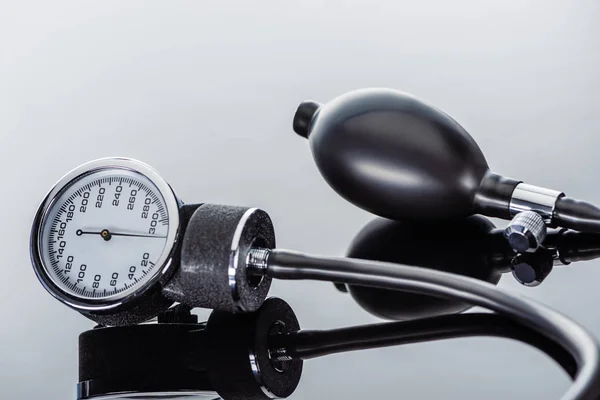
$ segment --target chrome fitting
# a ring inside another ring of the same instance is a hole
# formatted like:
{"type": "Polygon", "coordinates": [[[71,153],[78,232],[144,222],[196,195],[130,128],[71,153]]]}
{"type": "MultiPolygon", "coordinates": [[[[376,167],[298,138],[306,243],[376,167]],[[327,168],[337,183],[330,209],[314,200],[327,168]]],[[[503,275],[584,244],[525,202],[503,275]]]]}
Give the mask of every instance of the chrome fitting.
{"type": "Polygon", "coordinates": [[[253,248],[248,251],[246,261],[246,269],[248,274],[256,276],[265,276],[268,264],[268,258],[270,254],[270,249],[260,248],[253,248]]]}
{"type": "Polygon", "coordinates": [[[519,183],[515,188],[512,194],[509,206],[511,217],[525,211],[532,211],[541,216],[545,224],[551,224],[556,202],[560,197],[564,196],[564,193],[527,184],[523,183],[519,183]]]}

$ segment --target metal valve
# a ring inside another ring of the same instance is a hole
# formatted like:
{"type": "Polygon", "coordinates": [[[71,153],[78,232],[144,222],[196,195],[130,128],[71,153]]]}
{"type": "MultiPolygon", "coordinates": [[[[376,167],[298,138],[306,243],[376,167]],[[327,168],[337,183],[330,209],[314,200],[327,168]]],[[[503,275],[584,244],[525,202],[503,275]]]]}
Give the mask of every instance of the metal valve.
{"type": "Polygon", "coordinates": [[[513,250],[518,253],[534,253],[540,246],[546,237],[547,229],[543,219],[538,213],[531,211],[525,211],[516,215],[505,230],[504,234],[513,250]]]}

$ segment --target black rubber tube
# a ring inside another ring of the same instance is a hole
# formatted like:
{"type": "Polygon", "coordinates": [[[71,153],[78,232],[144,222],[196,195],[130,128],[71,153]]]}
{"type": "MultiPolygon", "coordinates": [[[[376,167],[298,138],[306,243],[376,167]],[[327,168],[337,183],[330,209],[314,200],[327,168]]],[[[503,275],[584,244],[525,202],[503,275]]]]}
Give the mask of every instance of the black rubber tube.
{"type": "Polygon", "coordinates": [[[492,313],[470,313],[468,314],[456,314],[406,321],[373,324],[330,330],[304,330],[294,333],[272,336],[269,345],[271,349],[285,349],[285,353],[292,358],[310,359],[350,351],[363,350],[429,341],[478,336],[489,336],[513,339],[535,347],[553,359],[574,379],[577,372],[576,361],[570,353],[553,340],[503,315],[492,313]]]}
{"type": "Polygon", "coordinates": [[[600,349],[596,340],[588,331],[571,320],[548,307],[520,296],[512,295],[488,283],[466,277],[433,270],[396,264],[364,260],[333,257],[313,256],[291,251],[275,249],[271,251],[267,261],[266,275],[280,279],[297,280],[308,279],[376,287],[386,289],[408,291],[437,296],[456,298],[508,316],[558,343],[571,353],[578,366],[578,372],[573,384],[562,398],[564,400],[594,400],[600,398],[600,349]]]}
{"type": "Polygon", "coordinates": [[[573,229],[579,231],[585,232],[600,233],[600,209],[592,204],[567,197],[561,197],[556,201],[553,216],[553,223],[561,227],[573,229]]]}

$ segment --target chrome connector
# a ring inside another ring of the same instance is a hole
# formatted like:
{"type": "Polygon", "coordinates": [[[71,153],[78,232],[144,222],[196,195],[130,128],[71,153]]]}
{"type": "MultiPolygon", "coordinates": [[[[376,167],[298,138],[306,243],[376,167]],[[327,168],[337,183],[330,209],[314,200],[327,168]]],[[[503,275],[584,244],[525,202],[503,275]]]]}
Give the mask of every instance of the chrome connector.
{"type": "Polygon", "coordinates": [[[564,196],[564,193],[527,184],[523,183],[519,183],[514,190],[511,197],[509,208],[511,217],[525,211],[532,211],[540,215],[546,224],[551,224],[556,202],[560,197],[564,196]]]}
{"type": "Polygon", "coordinates": [[[268,258],[270,254],[271,250],[262,248],[253,248],[248,251],[246,261],[246,269],[248,274],[258,276],[262,276],[266,275],[267,268],[268,264],[268,258]]]}

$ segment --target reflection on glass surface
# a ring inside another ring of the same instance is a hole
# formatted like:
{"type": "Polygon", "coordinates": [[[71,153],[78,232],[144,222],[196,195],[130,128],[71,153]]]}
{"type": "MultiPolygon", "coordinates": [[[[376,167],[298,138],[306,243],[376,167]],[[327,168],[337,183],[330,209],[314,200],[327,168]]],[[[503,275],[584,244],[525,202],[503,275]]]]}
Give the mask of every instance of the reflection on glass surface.
{"type": "Polygon", "coordinates": [[[166,400],[219,400],[220,398],[214,392],[199,392],[195,393],[191,392],[186,393],[184,392],[166,392],[162,393],[131,393],[116,395],[94,397],[100,400],[124,399],[147,400],[155,399],[166,400]]]}
{"type": "MultiPolygon", "coordinates": [[[[179,305],[161,314],[156,323],[116,327],[97,327],[80,335],[80,366],[79,399],[199,399],[242,398],[266,395],[281,382],[293,382],[289,377],[293,374],[297,380],[282,397],[286,397],[294,391],[300,379],[303,361],[336,353],[459,337],[496,336],[516,339],[539,348],[560,364],[571,377],[577,374],[577,364],[569,351],[546,337],[504,316],[488,313],[459,315],[471,306],[465,302],[405,292],[343,285],[361,306],[378,316],[405,321],[318,331],[301,330],[291,307],[281,299],[269,298],[256,313],[240,314],[214,311],[206,323],[199,323],[188,307],[179,305]],[[273,329],[278,323],[285,331],[273,329]]],[[[600,255],[600,236],[560,230],[550,232],[543,247],[533,254],[516,254],[499,230],[485,217],[474,216],[462,220],[425,224],[402,223],[379,218],[370,222],[357,234],[348,251],[350,257],[362,258],[430,268],[462,275],[496,284],[504,273],[510,272],[524,285],[540,284],[556,264],[565,265],[575,261],[594,258],[600,255]]]]}
{"type": "MultiPolygon", "coordinates": [[[[216,400],[221,399],[212,389],[202,390],[177,389],[194,385],[205,385],[208,389],[223,383],[219,390],[223,399],[250,399],[287,398],[292,394],[300,380],[303,361],[339,353],[447,339],[483,336],[510,338],[538,348],[560,365],[573,378],[578,374],[578,365],[570,351],[550,338],[506,316],[493,313],[472,313],[423,318],[417,320],[371,324],[326,330],[301,330],[298,324],[289,331],[280,320],[290,321],[286,316],[295,315],[288,304],[278,298],[268,298],[256,313],[238,314],[214,311],[206,324],[182,323],[172,320],[130,327],[97,328],[82,334],[80,360],[86,359],[80,367],[80,374],[92,378],[80,383],[80,398],[107,399],[180,399],[216,400]],[[163,339],[154,348],[160,356],[146,358],[134,349],[131,353],[123,353],[121,349],[139,341],[141,349],[159,338],[163,339]],[[294,375],[298,380],[287,394],[270,396],[269,388],[285,387],[289,382],[294,364],[301,367],[294,375]],[[249,372],[253,358],[259,361],[260,367],[257,375],[249,372]],[[153,376],[148,379],[146,371],[153,371],[153,376]],[[168,391],[159,388],[171,387],[168,391]]],[[[327,383],[328,375],[319,378],[323,385],[327,383]]]]}
{"type": "Polygon", "coordinates": [[[79,379],[77,390],[79,400],[102,398],[111,399],[189,399],[250,398],[289,397],[296,388],[302,373],[302,359],[286,360],[275,367],[271,358],[269,339],[275,332],[272,328],[277,325],[282,325],[277,334],[283,335],[300,330],[295,314],[288,304],[277,298],[268,298],[256,313],[233,313],[214,310],[206,322],[199,322],[188,306],[179,305],[161,313],[155,322],[136,325],[109,327],[98,326],[81,334],[79,338],[79,379]]]}
{"type": "MultiPolygon", "coordinates": [[[[473,216],[465,219],[427,223],[409,223],[377,218],[366,224],[353,240],[347,252],[349,257],[382,261],[428,268],[462,275],[496,284],[504,273],[511,273],[517,281],[526,286],[537,286],[550,274],[554,266],[600,257],[600,235],[564,230],[551,230],[543,244],[535,253],[516,254],[506,240],[501,229],[497,229],[489,219],[481,216],[473,216]]],[[[462,312],[470,308],[470,304],[451,299],[443,299],[431,296],[352,285],[336,285],[340,290],[347,291],[367,311],[379,317],[395,320],[404,320],[462,312]]]]}

